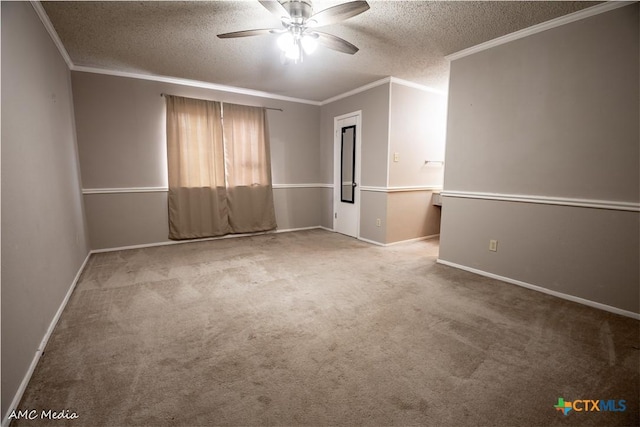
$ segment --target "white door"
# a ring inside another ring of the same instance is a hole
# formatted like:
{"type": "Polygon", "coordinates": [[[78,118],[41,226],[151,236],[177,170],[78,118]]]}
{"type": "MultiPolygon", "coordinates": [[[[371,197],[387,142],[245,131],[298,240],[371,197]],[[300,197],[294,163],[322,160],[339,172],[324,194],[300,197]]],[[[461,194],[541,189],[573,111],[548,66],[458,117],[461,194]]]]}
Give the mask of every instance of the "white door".
{"type": "Polygon", "coordinates": [[[361,112],[356,112],[334,118],[334,132],[335,138],[334,147],[334,230],[343,234],[358,238],[359,234],[360,206],[360,176],[361,166],[360,162],[361,144],[361,112]]]}

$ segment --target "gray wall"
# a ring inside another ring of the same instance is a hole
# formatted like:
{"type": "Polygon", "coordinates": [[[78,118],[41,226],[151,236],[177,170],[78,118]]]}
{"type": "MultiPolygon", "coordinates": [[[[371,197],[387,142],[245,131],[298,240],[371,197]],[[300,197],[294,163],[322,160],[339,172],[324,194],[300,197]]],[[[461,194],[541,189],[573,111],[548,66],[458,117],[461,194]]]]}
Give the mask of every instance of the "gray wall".
{"type": "Polygon", "coordinates": [[[387,243],[386,237],[388,220],[387,222],[387,194],[383,192],[365,191],[361,191],[361,200],[360,233],[360,237],[374,242],[383,243],[387,243]],[[381,226],[376,226],[376,218],[381,218],[381,226]]]}
{"type": "Polygon", "coordinates": [[[56,313],[89,251],[84,220],[73,119],[73,108],[68,68],[30,4],[25,2],[3,2],[1,7],[2,95],[2,190],[2,399],[1,412],[5,415],[56,313]]]}
{"type": "MultiPolygon", "coordinates": [[[[179,95],[238,103],[282,108],[285,112],[269,111],[273,178],[274,184],[331,184],[333,180],[333,117],[358,110],[362,111],[362,186],[386,187],[389,163],[390,121],[396,125],[391,147],[402,150],[404,162],[418,159],[422,164],[407,170],[405,163],[395,164],[394,181],[398,185],[437,185],[441,182],[442,168],[424,167],[422,157],[441,157],[443,150],[444,96],[396,85],[394,107],[398,111],[390,117],[391,87],[388,83],[320,107],[160,82],[82,72],[72,72],[72,80],[83,187],[89,189],[167,187],[164,98],[160,97],[161,92],[179,95]]],[[[85,194],[85,201],[92,249],[110,248],[167,241],[166,192],[126,192],[110,194],[85,194]]],[[[279,229],[286,229],[322,226],[332,228],[333,204],[331,188],[274,188],[274,199],[279,229]]],[[[383,243],[417,237],[406,233],[387,235],[387,202],[380,203],[380,195],[363,191],[361,198],[368,208],[362,210],[361,237],[383,243]],[[381,228],[375,225],[376,217],[383,220],[381,228]]],[[[394,216],[399,222],[413,222],[412,230],[422,230],[425,215],[423,197],[416,206],[408,206],[403,215],[394,208],[394,216]]],[[[438,219],[432,215],[429,230],[437,229],[438,219]]]]}
{"type": "Polygon", "coordinates": [[[389,84],[383,84],[373,88],[339,100],[332,102],[321,107],[321,144],[320,163],[322,182],[333,183],[333,167],[334,143],[333,133],[334,127],[334,117],[362,110],[362,157],[361,186],[386,186],[388,138],[389,132],[389,84]]]}
{"type": "MultiPolygon", "coordinates": [[[[546,31],[453,61],[451,67],[444,190],[586,199],[638,203],[640,195],[639,156],[639,51],[638,8],[635,4],[546,31]]],[[[638,249],[638,213],[575,207],[444,197],[440,255],[441,259],[634,312],[640,312],[638,249]],[[489,238],[499,240],[498,253],[488,253],[489,238]]]]}
{"type": "MultiPolygon", "coordinates": [[[[108,188],[167,187],[165,120],[165,102],[160,93],[216,100],[241,104],[282,108],[283,112],[269,110],[268,115],[271,144],[273,184],[305,184],[322,182],[319,163],[320,107],[309,105],[153,81],[73,71],[72,77],[79,151],[84,189],[108,188]]],[[[98,249],[168,241],[166,193],[162,192],[143,193],[85,194],[92,249],[98,249]]],[[[278,228],[284,229],[319,226],[322,206],[318,195],[322,190],[317,188],[280,188],[274,190],[278,228]]]]}

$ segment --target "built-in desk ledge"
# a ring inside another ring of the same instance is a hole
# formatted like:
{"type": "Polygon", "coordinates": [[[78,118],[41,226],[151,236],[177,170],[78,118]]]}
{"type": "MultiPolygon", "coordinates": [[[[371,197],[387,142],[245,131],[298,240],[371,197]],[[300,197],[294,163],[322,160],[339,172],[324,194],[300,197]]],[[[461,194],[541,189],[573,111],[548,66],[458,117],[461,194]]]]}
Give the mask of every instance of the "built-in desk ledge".
{"type": "Polygon", "coordinates": [[[441,191],[439,190],[437,191],[433,191],[432,196],[432,205],[441,207],[442,205],[441,191]]]}

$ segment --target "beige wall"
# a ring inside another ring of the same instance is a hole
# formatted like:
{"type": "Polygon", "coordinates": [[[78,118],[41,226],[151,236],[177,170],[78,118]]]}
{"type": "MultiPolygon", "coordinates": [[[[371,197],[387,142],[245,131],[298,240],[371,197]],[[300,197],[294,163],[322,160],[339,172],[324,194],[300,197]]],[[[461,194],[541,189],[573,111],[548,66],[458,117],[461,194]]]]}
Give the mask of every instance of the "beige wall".
{"type": "MultiPolygon", "coordinates": [[[[389,157],[388,161],[389,175],[389,187],[413,187],[418,186],[441,187],[443,182],[443,164],[425,164],[426,160],[437,161],[444,161],[446,117],[446,95],[391,82],[390,109],[389,157]],[[399,161],[394,161],[397,152],[399,161]]],[[[431,204],[432,190],[405,192],[389,192],[387,202],[387,231],[385,244],[439,234],[440,220],[440,208],[431,204]]]]}
{"type": "MultiPolygon", "coordinates": [[[[216,100],[241,104],[282,108],[284,112],[269,110],[268,115],[274,184],[305,184],[322,182],[319,163],[320,107],[316,106],[159,82],[73,71],[72,77],[79,151],[84,189],[147,187],[167,187],[165,123],[165,102],[160,93],[216,100]]],[[[167,241],[166,193],[120,193],[116,194],[89,194],[85,195],[92,248],[97,249],[167,241]]],[[[319,226],[320,222],[319,188],[286,188],[274,190],[276,214],[279,229],[319,226]]]]}
{"type": "Polygon", "coordinates": [[[26,2],[3,2],[1,7],[2,75],[2,115],[1,134],[2,144],[1,187],[2,219],[2,415],[5,416],[46,332],[89,251],[84,221],[73,119],[73,108],[68,68],[30,4],[26,2]]]}
{"type": "Polygon", "coordinates": [[[388,160],[389,174],[389,187],[406,186],[442,186],[443,178],[443,168],[441,164],[425,164],[426,159],[444,161],[445,143],[446,113],[446,99],[445,95],[403,85],[392,82],[389,114],[390,118],[389,149],[390,155],[388,160]],[[394,153],[398,153],[398,162],[394,161],[394,153]]]}
{"type": "MultiPolygon", "coordinates": [[[[546,31],[453,61],[451,67],[444,191],[453,191],[513,194],[531,196],[547,196],[637,203],[640,197],[639,154],[639,51],[638,8],[635,4],[546,31]]],[[[638,213],[622,211],[444,197],[440,259],[630,311],[639,313],[638,213]],[[498,252],[488,252],[488,239],[499,239],[498,252]]]]}
{"type": "Polygon", "coordinates": [[[392,192],[388,194],[387,201],[387,226],[386,243],[391,243],[401,241],[414,239],[426,236],[433,236],[440,233],[440,218],[441,208],[432,205],[432,191],[409,191],[405,192],[392,192]]]}

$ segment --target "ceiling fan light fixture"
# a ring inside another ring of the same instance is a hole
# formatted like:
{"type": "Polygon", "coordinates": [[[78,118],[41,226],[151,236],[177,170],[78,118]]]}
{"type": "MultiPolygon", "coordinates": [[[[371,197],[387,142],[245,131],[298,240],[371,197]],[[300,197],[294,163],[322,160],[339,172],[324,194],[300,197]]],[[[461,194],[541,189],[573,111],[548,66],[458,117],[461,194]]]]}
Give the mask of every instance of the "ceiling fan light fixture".
{"type": "Polygon", "coordinates": [[[301,43],[305,53],[308,54],[312,54],[316,49],[318,45],[316,38],[310,35],[306,34],[302,37],[301,43]]]}
{"type": "Polygon", "coordinates": [[[293,33],[288,31],[280,36],[277,40],[278,46],[286,58],[291,59],[295,63],[302,60],[302,53],[300,40],[293,33]]]}
{"type": "Polygon", "coordinates": [[[218,34],[218,38],[222,39],[255,36],[267,34],[279,34],[277,44],[281,52],[281,60],[284,64],[291,60],[295,63],[302,62],[305,56],[313,53],[319,44],[337,51],[352,55],[358,52],[358,48],[352,44],[341,38],[327,33],[315,31],[315,27],[323,26],[343,21],[367,11],[370,7],[366,0],[354,0],[331,7],[316,13],[313,12],[312,0],[259,0],[260,4],[281,20],[282,28],[278,29],[257,29],[218,34]]]}
{"type": "Polygon", "coordinates": [[[288,49],[285,53],[285,57],[292,60],[296,63],[302,60],[302,53],[299,45],[297,44],[288,49]]]}
{"type": "Polygon", "coordinates": [[[278,37],[277,42],[278,46],[282,51],[286,53],[288,51],[295,45],[294,37],[292,33],[288,31],[278,37]]]}

